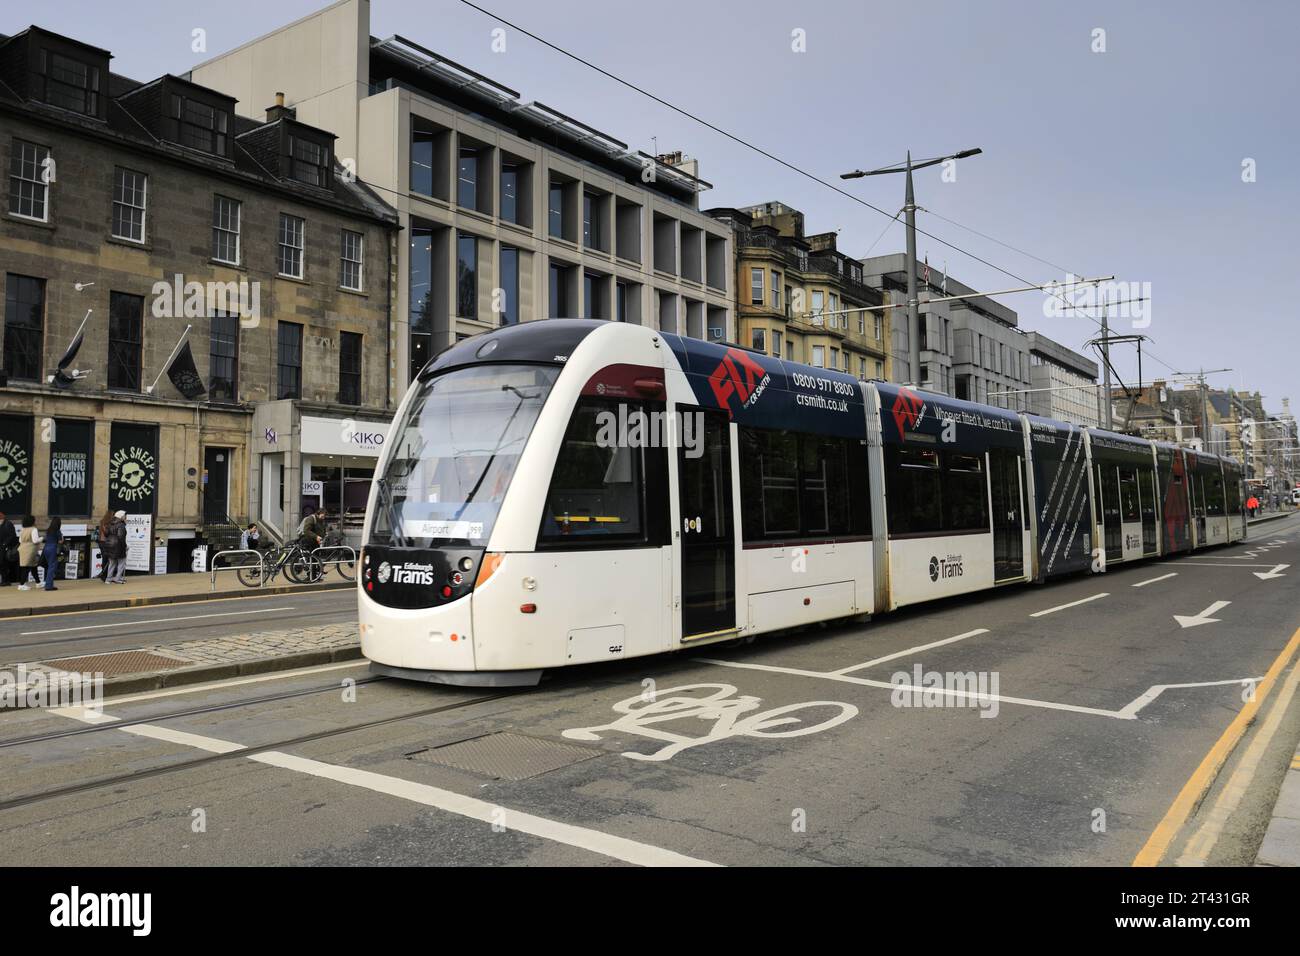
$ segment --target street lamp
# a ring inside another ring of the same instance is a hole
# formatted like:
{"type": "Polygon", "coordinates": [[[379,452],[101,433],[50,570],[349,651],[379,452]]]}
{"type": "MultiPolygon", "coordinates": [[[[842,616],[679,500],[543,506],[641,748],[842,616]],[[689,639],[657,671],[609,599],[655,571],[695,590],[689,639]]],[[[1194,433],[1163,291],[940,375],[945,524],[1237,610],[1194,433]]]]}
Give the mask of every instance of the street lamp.
{"type": "Polygon", "coordinates": [[[916,245],[915,206],[912,171],[952,160],[961,159],[983,153],[981,148],[972,148],[948,155],[912,162],[909,150],[906,159],[903,163],[867,171],[858,170],[840,175],[842,180],[902,172],[906,174],[905,196],[908,300],[909,377],[913,385],[920,385],[920,346],[918,297],[916,278],[916,245]]]}

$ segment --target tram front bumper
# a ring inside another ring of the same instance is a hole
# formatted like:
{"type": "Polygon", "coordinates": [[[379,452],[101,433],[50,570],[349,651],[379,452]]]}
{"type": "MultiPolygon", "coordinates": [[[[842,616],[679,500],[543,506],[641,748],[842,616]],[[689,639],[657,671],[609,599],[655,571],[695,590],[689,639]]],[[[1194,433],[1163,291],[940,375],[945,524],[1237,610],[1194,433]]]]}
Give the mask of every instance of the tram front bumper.
{"type": "Polygon", "coordinates": [[[438,671],[471,672],[475,670],[475,659],[471,611],[472,594],[438,607],[411,610],[385,607],[359,591],[360,642],[363,655],[376,664],[413,671],[438,671]]]}

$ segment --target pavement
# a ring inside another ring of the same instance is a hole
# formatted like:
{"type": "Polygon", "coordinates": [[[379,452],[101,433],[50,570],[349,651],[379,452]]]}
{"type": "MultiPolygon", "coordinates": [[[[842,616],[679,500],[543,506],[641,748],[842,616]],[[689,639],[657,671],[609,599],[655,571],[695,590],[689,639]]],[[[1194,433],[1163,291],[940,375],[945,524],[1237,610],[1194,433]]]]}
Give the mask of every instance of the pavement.
{"type": "MultiPolygon", "coordinates": [[[[1270,838],[1275,809],[1284,809],[1300,727],[1296,690],[1300,636],[1300,518],[1283,515],[1243,543],[1168,561],[1144,561],[1037,586],[1013,586],[875,618],[635,660],[567,669],[522,692],[442,687],[368,676],[364,662],[347,660],[112,695],[101,708],[19,709],[0,714],[0,834],[43,862],[116,865],[338,864],[729,865],[1242,865],[1279,859],[1270,838]]],[[[204,643],[243,638],[264,650],[287,638],[232,618],[194,624],[224,631],[204,643]]],[[[114,617],[146,614],[126,609],[90,618],[92,647],[114,617]]],[[[283,613],[266,597],[253,619],[283,613]]]]}
{"type": "Polygon", "coordinates": [[[218,571],[215,589],[209,573],[183,573],[159,575],[128,575],[123,585],[107,584],[96,579],[63,579],[56,582],[56,590],[48,591],[33,584],[28,591],[20,591],[16,585],[0,587],[0,618],[103,609],[203,601],[215,598],[246,596],[252,594],[281,594],[354,587],[352,583],[342,579],[332,570],[317,584],[297,585],[280,578],[276,583],[260,588],[248,588],[239,583],[233,569],[218,571]]]}
{"type": "Polygon", "coordinates": [[[1259,865],[1300,867],[1300,748],[1293,752],[1288,771],[1285,776],[1257,857],[1259,865]]]}

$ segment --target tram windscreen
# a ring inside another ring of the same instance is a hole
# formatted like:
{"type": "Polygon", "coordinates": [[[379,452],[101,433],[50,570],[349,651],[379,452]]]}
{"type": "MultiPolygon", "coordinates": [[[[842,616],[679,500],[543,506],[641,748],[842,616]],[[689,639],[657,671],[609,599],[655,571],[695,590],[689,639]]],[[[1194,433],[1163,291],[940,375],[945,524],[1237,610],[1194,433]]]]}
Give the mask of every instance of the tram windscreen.
{"type": "Polygon", "coordinates": [[[521,365],[480,365],[452,371],[423,381],[394,431],[386,465],[380,477],[369,542],[422,548],[451,543],[485,546],[523,449],[558,374],[558,368],[521,365]]]}

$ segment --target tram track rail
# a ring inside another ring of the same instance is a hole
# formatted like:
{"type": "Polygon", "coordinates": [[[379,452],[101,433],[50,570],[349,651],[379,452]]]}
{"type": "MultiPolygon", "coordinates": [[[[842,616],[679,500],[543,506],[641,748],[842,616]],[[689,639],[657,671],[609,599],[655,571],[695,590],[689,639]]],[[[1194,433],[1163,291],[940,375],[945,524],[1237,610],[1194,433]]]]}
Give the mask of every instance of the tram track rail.
{"type": "MultiPolygon", "coordinates": [[[[505,693],[491,694],[420,709],[413,712],[385,717],[264,744],[253,745],[223,753],[213,753],[180,762],[148,768],[130,773],[102,777],[0,800],[0,812],[109,787],[151,779],[177,772],[201,768],[234,758],[245,758],[261,753],[276,751],[418,718],[432,716],[502,699],[519,697],[518,690],[505,693]]],[[[119,729],[135,725],[146,725],[169,717],[165,716],[97,725],[84,729],[119,729]]],[[[312,691],[295,692],[284,695],[270,695],[271,700],[322,692],[319,688],[312,691]]],[[[225,704],[209,709],[196,709],[187,713],[208,712],[212,709],[230,709],[225,704]]],[[[243,700],[229,706],[246,706],[258,700],[243,700]]],[[[174,718],[185,714],[177,713],[169,716],[174,718]]],[[[337,684],[328,690],[338,690],[337,684]]]]}

